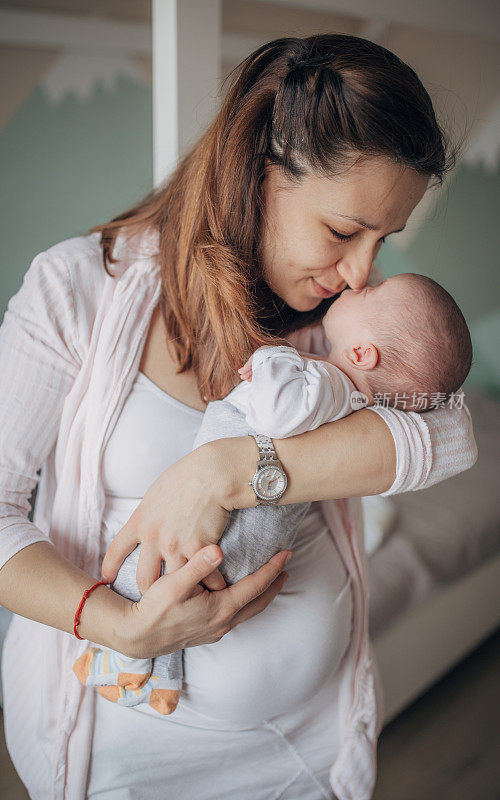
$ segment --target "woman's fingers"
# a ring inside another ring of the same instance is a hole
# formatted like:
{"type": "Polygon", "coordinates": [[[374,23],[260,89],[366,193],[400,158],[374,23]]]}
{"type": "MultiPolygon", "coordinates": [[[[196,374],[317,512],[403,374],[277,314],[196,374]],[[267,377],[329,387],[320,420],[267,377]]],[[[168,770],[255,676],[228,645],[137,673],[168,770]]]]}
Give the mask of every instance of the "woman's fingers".
{"type": "Polygon", "coordinates": [[[118,532],[108,547],[102,563],[101,570],[102,578],[111,584],[114,580],[124,560],[135,548],[140,541],[134,526],[130,523],[130,519],[118,532]]]}
{"type": "Polygon", "coordinates": [[[172,574],[171,578],[177,580],[176,593],[176,598],[180,602],[191,597],[196,587],[201,581],[205,582],[206,578],[210,575],[221,561],[223,556],[221,548],[216,545],[210,545],[199,550],[182,567],[172,574]]]}
{"type": "Polygon", "coordinates": [[[212,591],[218,591],[226,588],[226,582],[221,574],[219,569],[215,569],[211,574],[206,577],[203,581],[206,587],[212,591]]]}
{"type": "Polygon", "coordinates": [[[150,587],[160,576],[161,565],[162,559],[162,555],[158,547],[145,545],[145,543],[141,543],[136,573],[136,580],[140,593],[144,594],[150,587]]]}
{"type": "Polygon", "coordinates": [[[175,572],[183,567],[187,563],[188,559],[181,553],[177,551],[174,551],[167,554],[164,553],[162,557],[165,561],[165,573],[170,574],[175,572]]]}
{"type": "MultiPolygon", "coordinates": [[[[255,572],[240,580],[224,591],[225,601],[231,603],[235,610],[234,615],[269,589],[291,557],[291,551],[282,551],[271,558],[270,561],[255,572]]],[[[263,607],[265,607],[280,589],[273,592],[271,597],[264,603],[263,607]]]]}

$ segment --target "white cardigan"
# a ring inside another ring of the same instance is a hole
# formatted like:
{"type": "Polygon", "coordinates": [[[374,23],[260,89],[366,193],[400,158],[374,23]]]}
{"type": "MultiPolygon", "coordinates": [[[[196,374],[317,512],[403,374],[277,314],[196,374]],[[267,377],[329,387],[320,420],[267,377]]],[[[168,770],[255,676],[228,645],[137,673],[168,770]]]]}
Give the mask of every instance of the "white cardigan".
{"type": "MultiPolygon", "coordinates": [[[[0,334],[0,567],[23,547],[47,538],[67,559],[96,578],[100,577],[99,548],[104,495],[100,471],[102,452],[135,379],[152,314],[160,295],[160,269],[156,257],[158,237],[155,233],[127,242],[121,234],[113,252],[123,259],[112,267],[116,280],[104,272],[98,234],[77,237],[61,242],[35,257],[17,294],[10,299],[0,334]],[[33,524],[28,519],[29,497],[36,484],[42,466],[33,524]]],[[[93,726],[93,690],[81,686],[71,667],[89,644],[72,635],[15,615],[8,632],[2,657],[6,743],[16,768],[34,800],[84,800],[93,726]]],[[[368,584],[366,558],[363,546],[361,504],[359,498],[323,502],[324,516],[353,580],[354,609],[352,639],[342,666],[340,699],[343,745],[331,771],[331,786],[341,800],[368,800],[372,795],[376,774],[376,741],[382,725],[381,689],[368,635],[368,584]]],[[[389,425],[397,450],[397,476],[386,495],[426,487],[472,466],[478,457],[467,407],[429,411],[422,415],[379,407],[372,407],[389,425]]],[[[300,349],[323,356],[318,329],[305,329],[291,339],[300,349]]],[[[373,271],[372,282],[379,282],[381,276],[373,271]]]]}

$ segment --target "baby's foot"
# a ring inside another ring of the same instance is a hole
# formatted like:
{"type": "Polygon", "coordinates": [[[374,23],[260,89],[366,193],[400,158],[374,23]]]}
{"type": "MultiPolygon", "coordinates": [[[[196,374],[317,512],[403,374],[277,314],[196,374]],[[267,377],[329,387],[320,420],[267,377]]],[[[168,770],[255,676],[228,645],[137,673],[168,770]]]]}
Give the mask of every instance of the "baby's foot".
{"type": "Polygon", "coordinates": [[[128,707],[135,706],[143,703],[147,703],[159,713],[163,715],[171,714],[177,706],[180,694],[180,690],[166,687],[165,680],[155,675],[151,675],[145,684],[140,688],[133,690],[129,690],[122,686],[101,686],[97,688],[98,693],[105,698],[120,705],[128,707]]]}
{"type": "Polygon", "coordinates": [[[111,650],[93,647],[89,647],[77,660],[73,666],[73,671],[84,686],[118,686],[133,690],[138,689],[148,680],[152,670],[152,659],[133,659],[111,650]]]}

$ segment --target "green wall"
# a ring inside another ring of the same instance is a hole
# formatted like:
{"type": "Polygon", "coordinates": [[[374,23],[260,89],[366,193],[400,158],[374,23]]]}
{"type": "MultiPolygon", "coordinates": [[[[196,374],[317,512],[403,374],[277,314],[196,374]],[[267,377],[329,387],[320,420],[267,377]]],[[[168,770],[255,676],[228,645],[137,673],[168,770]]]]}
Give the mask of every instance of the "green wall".
{"type": "Polygon", "coordinates": [[[89,102],[82,103],[71,94],[57,107],[50,107],[40,87],[33,92],[0,133],[0,169],[1,179],[0,208],[2,247],[2,265],[0,273],[0,320],[3,316],[9,298],[20,286],[23,275],[36,254],[61,240],[84,233],[93,225],[111,218],[137,201],[152,188],[152,100],[150,88],[122,78],[117,81],[115,92],[106,92],[98,88],[89,102]]]}
{"type": "Polygon", "coordinates": [[[447,191],[443,193],[432,213],[407,250],[402,251],[388,241],[382,249],[378,260],[386,277],[402,272],[415,272],[428,275],[444,286],[453,296],[462,310],[471,330],[474,352],[472,369],[466,385],[481,386],[500,396],[500,250],[498,244],[500,222],[499,218],[500,200],[500,169],[493,173],[483,169],[461,164],[447,191]]]}

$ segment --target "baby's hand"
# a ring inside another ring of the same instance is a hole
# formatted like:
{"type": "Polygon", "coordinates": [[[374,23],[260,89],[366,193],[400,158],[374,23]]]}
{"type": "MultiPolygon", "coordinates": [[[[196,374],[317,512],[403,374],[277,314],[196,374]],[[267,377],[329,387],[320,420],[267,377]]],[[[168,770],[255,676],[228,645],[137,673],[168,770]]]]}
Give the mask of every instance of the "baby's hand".
{"type": "Polygon", "coordinates": [[[238,371],[242,380],[246,380],[250,382],[252,379],[252,357],[250,357],[244,365],[238,371]]]}

